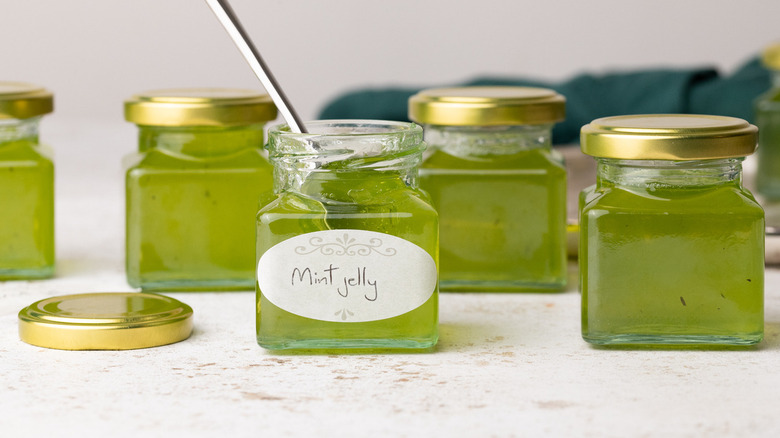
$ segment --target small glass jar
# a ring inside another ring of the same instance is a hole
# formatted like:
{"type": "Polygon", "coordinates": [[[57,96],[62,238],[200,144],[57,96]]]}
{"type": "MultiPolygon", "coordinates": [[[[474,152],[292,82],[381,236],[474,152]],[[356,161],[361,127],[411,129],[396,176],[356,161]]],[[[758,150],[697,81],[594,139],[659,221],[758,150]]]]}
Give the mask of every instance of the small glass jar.
{"type": "Polygon", "coordinates": [[[420,185],[430,195],[440,216],[440,286],[442,291],[559,291],[565,286],[567,277],[566,246],[566,173],[561,156],[552,149],[551,134],[553,123],[564,119],[565,99],[553,90],[523,87],[463,87],[423,90],[409,100],[409,115],[412,120],[425,125],[425,139],[432,149],[421,166],[420,185]]]}
{"type": "Polygon", "coordinates": [[[39,124],[41,116],[53,112],[53,96],[48,90],[32,84],[0,81],[0,280],[45,278],[53,275],[55,263],[54,244],[54,167],[49,149],[39,144],[39,124]]]}
{"type": "Polygon", "coordinates": [[[291,133],[287,126],[271,128],[267,147],[275,170],[274,187],[279,196],[260,210],[257,216],[257,341],[267,349],[428,349],[438,340],[438,290],[437,283],[438,227],[437,215],[426,194],[417,188],[417,175],[423,149],[422,129],[415,124],[396,122],[335,120],[306,123],[309,133],[291,133]]]}
{"type": "Polygon", "coordinates": [[[766,49],[763,55],[763,61],[767,68],[772,69],[773,79],[771,89],[759,97],[755,103],[756,124],[760,130],[758,154],[757,185],[757,192],[770,200],[780,200],[780,44],[776,44],[766,49]]]}
{"type": "Polygon", "coordinates": [[[251,90],[217,89],[180,89],[152,91],[137,95],[125,103],[125,118],[139,126],[139,152],[128,158],[126,178],[126,268],[129,285],[146,290],[239,290],[254,288],[254,218],[261,196],[272,192],[272,167],[262,153],[264,122],[276,119],[276,109],[268,96],[251,90]]]}
{"type": "Polygon", "coordinates": [[[580,200],[580,281],[582,296],[582,336],[592,344],[748,345],[757,343],[763,338],[764,238],[764,211],[742,184],[742,160],[756,148],[757,128],[741,119],[718,116],[690,115],[640,115],[599,118],[581,129],[581,146],[584,153],[597,158],[597,184],[583,191],[580,200]]]}

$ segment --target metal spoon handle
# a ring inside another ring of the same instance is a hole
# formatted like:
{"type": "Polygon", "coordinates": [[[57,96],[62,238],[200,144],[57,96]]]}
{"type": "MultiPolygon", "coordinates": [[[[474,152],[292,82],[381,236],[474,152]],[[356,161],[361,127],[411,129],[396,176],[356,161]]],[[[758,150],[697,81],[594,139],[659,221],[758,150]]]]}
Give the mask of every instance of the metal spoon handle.
{"type": "Polygon", "coordinates": [[[234,42],[270,96],[290,128],[291,132],[300,133],[307,132],[301,120],[256,48],[241,24],[227,0],[206,0],[206,2],[234,42]]]}

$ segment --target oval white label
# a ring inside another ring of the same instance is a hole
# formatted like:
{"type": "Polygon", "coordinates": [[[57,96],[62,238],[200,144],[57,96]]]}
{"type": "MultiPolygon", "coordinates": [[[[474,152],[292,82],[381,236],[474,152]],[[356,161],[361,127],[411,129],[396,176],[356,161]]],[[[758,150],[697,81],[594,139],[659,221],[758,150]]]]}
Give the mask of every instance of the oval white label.
{"type": "Polygon", "coordinates": [[[413,310],[425,303],[436,289],[437,275],[435,261],[424,249],[408,241],[388,234],[362,230],[325,230],[296,236],[271,247],[259,258],[257,274],[259,288],[264,297],[279,308],[303,317],[332,322],[364,322],[385,319],[401,315],[413,310]]]}

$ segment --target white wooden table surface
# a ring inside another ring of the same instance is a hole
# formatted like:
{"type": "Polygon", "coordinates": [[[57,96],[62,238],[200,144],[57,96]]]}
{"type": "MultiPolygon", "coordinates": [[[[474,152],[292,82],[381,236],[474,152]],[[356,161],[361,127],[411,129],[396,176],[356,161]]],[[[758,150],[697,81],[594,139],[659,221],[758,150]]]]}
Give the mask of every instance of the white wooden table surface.
{"type": "Polygon", "coordinates": [[[55,351],[27,345],[17,338],[17,312],[31,302],[54,295],[96,291],[128,291],[123,269],[123,182],[120,158],[135,147],[135,128],[121,123],[44,121],[43,138],[57,150],[57,277],[43,282],[0,282],[0,437],[31,436],[186,436],[434,436],[733,437],[780,437],[780,335],[780,270],[769,269],[766,276],[766,339],[759,347],[745,351],[690,351],[600,350],[587,345],[579,335],[579,295],[576,291],[576,267],[572,265],[570,290],[559,294],[442,294],[440,301],[441,339],[435,353],[382,355],[278,355],[262,350],[254,340],[254,293],[169,293],[194,307],[195,331],[189,340],[168,346],[132,351],[55,351]]]}

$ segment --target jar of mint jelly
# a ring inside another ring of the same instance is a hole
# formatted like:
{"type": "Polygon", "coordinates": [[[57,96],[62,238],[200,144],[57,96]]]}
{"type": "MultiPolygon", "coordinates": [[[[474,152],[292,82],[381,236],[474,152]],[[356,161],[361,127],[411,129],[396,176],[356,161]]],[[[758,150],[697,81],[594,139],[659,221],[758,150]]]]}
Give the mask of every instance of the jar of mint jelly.
{"type": "Polygon", "coordinates": [[[580,281],[582,296],[582,333],[585,340],[594,344],[750,345],[761,341],[764,331],[764,212],[742,183],[742,160],[756,149],[757,128],[741,119],[707,115],[635,115],[597,119],[581,129],[581,150],[597,159],[597,183],[583,192],[580,198],[580,281]]]}
{"type": "Polygon", "coordinates": [[[128,283],[144,290],[229,290],[252,289],[254,285],[254,218],[261,196],[272,191],[273,169],[262,152],[265,122],[275,119],[277,111],[269,97],[256,91],[228,89],[173,89],[142,93],[125,102],[125,118],[139,126],[139,152],[128,159],[126,178],[126,266],[128,283]]]}
{"type": "Polygon", "coordinates": [[[411,97],[409,104],[409,118],[425,126],[425,139],[432,149],[421,167],[419,184],[431,197],[440,217],[440,286],[442,291],[559,291],[565,286],[567,277],[566,244],[566,174],[561,156],[552,149],[551,132],[554,123],[564,119],[565,98],[552,90],[539,88],[490,86],[434,89],[425,90],[411,97]]]}
{"type": "Polygon", "coordinates": [[[42,116],[53,111],[53,95],[42,87],[25,83],[0,81],[0,280],[45,278],[53,275],[55,262],[54,245],[54,169],[50,149],[39,144],[39,123],[42,116]]]}
{"type": "Polygon", "coordinates": [[[257,213],[257,341],[267,349],[427,349],[437,342],[438,298],[437,278],[438,234],[437,215],[426,194],[417,187],[417,173],[424,147],[422,129],[414,124],[397,122],[336,120],[310,122],[305,125],[309,133],[291,133],[286,126],[271,128],[267,147],[275,170],[274,188],[279,196],[257,213]]]}
{"type": "Polygon", "coordinates": [[[757,99],[755,105],[756,123],[760,129],[758,154],[757,191],[762,195],[771,200],[780,200],[780,42],[766,49],[763,55],[763,61],[766,67],[772,70],[773,76],[772,88],[757,99]]]}

